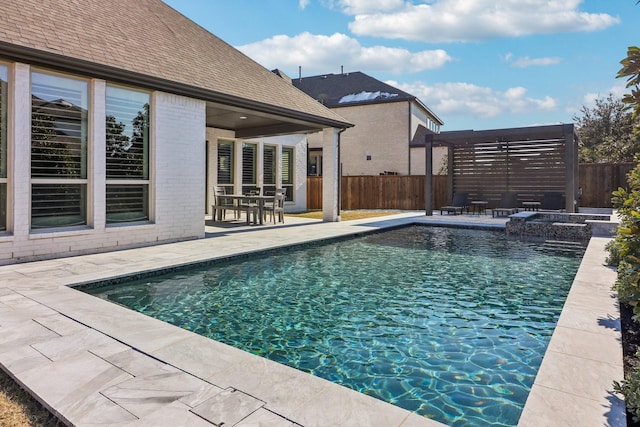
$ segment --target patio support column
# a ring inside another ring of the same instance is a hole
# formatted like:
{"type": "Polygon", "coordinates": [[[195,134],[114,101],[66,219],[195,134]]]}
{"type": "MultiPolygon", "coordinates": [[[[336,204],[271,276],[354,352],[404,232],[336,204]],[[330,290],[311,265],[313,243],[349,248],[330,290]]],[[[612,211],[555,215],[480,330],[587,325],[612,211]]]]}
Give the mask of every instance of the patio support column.
{"type": "Polygon", "coordinates": [[[339,129],[335,128],[325,128],[322,135],[323,159],[322,194],[323,218],[323,222],[336,222],[340,221],[339,210],[338,211],[340,194],[339,187],[340,174],[339,155],[339,129]]]}
{"type": "Polygon", "coordinates": [[[563,124],[563,130],[565,146],[565,175],[565,208],[567,213],[575,213],[577,204],[578,170],[578,145],[574,138],[574,124],[563,124]]]}
{"type": "Polygon", "coordinates": [[[433,140],[433,134],[425,134],[425,180],[424,184],[425,214],[427,216],[432,216],[433,214],[433,140]]]}

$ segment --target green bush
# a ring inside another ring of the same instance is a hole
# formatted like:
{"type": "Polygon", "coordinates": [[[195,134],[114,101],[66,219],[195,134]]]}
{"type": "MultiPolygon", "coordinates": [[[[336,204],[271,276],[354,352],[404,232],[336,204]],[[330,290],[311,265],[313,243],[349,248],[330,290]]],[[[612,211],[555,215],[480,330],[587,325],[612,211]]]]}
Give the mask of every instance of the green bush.
{"type": "MultiPolygon", "coordinates": [[[[627,175],[628,190],[621,188],[614,192],[612,200],[614,206],[618,208],[618,214],[620,218],[620,222],[616,236],[607,246],[609,253],[608,262],[613,265],[618,265],[617,278],[614,288],[618,294],[619,300],[632,306],[636,318],[640,313],[640,254],[640,164],[627,175]]],[[[614,382],[614,390],[624,395],[627,409],[635,421],[640,420],[640,366],[634,366],[625,376],[625,380],[621,382],[614,382]]],[[[640,357],[640,353],[635,356],[640,357]]]]}
{"type": "Polygon", "coordinates": [[[628,376],[626,380],[621,383],[614,382],[614,390],[619,393],[625,396],[625,400],[627,411],[632,415],[634,423],[640,421],[640,368],[636,367],[628,376]]]}

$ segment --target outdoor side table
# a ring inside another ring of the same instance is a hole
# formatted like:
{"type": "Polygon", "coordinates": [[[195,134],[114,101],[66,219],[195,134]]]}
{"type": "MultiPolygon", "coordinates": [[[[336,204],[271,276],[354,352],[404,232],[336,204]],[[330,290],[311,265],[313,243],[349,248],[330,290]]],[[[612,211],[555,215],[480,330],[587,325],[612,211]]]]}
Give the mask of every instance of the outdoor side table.
{"type": "Polygon", "coordinates": [[[526,201],[522,202],[522,204],[526,212],[527,211],[538,211],[541,205],[541,202],[535,201],[526,201]]]}
{"type": "Polygon", "coordinates": [[[474,213],[476,213],[479,217],[481,213],[486,213],[486,209],[489,201],[485,201],[477,200],[476,201],[472,201],[471,203],[474,207],[474,213]]]}

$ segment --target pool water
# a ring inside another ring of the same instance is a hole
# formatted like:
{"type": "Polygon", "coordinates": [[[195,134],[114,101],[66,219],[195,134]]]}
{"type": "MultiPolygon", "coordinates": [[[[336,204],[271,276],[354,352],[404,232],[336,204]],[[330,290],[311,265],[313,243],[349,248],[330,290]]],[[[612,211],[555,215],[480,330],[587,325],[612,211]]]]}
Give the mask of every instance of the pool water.
{"type": "Polygon", "coordinates": [[[413,226],[342,241],[271,253],[153,278],[87,290],[87,292],[208,337],[316,375],[452,426],[512,426],[516,425],[585,248],[577,244],[552,245],[506,238],[504,232],[413,226]]]}

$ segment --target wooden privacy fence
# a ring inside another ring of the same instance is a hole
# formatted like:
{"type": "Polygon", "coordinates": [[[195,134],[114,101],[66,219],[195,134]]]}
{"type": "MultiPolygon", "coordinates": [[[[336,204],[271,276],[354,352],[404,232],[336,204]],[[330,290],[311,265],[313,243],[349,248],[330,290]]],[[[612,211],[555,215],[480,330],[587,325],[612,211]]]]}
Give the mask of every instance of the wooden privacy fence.
{"type": "MultiPolygon", "coordinates": [[[[341,210],[373,209],[424,210],[424,175],[404,176],[380,175],[378,176],[343,176],[341,182],[341,189],[342,195],[341,210]]],[[[626,187],[626,175],[634,166],[633,162],[622,164],[579,164],[579,186],[584,190],[578,206],[587,207],[611,207],[611,193],[619,187],[626,187]]],[[[307,177],[307,208],[311,210],[322,209],[322,177],[307,177]]],[[[448,177],[441,175],[433,175],[433,205],[435,210],[448,203],[448,177]]]]}
{"type": "Polygon", "coordinates": [[[627,188],[626,176],[636,163],[608,164],[579,164],[579,186],[583,189],[583,194],[580,202],[580,206],[589,207],[611,207],[611,200],[612,192],[616,190],[620,187],[627,188]]]}
{"type": "MultiPolygon", "coordinates": [[[[341,182],[341,210],[376,209],[421,210],[425,208],[424,197],[424,175],[407,176],[380,175],[376,176],[343,176],[341,182]]],[[[307,177],[307,206],[308,210],[322,209],[322,177],[307,177]]],[[[433,176],[433,200],[434,206],[440,206],[446,204],[448,197],[447,185],[448,181],[447,176],[433,176]]]]}

